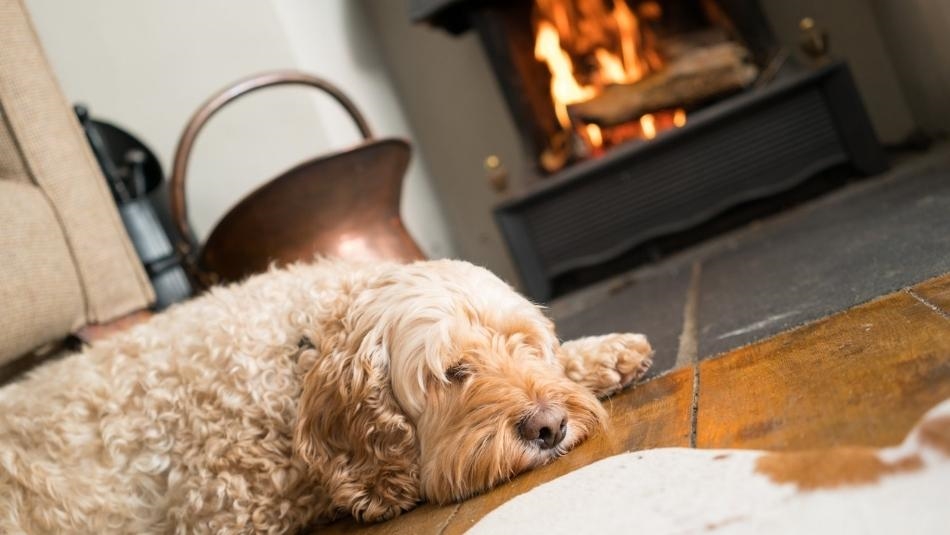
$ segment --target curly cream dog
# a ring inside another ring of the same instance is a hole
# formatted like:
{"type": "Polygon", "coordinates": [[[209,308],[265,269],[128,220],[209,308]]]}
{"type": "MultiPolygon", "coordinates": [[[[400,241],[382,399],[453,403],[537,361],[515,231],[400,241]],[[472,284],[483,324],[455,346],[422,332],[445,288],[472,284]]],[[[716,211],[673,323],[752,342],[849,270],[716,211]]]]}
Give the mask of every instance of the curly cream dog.
{"type": "Polygon", "coordinates": [[[538,309],[486,270],[458,261],[358,265],[326,260],[255,276],[241,284],[216,289],[79,354],[46,365],[0,391],[0,533],[287,532],[349,514],[362,522],[388,519],[424,501],[445,502],[463,499],[555,458],[603,424],[604,411],[594,396],[612,393],[642,375],[650,364],[651,348],[642,335],[610,335],[559,344],[550,321],[538,309]]]}

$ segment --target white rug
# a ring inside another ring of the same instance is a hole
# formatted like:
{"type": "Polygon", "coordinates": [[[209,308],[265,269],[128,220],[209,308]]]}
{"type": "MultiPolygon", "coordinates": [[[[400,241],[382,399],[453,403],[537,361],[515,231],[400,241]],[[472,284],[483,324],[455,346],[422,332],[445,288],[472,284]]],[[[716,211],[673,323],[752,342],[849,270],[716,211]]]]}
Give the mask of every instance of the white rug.
{"type": "Polygon", "coordinates": [[[513,499],[484,517],[468,533],[498,535],[615,533],[670,534],[706,533],[911,534],[950,534],[950,399],[930,411],[898,447],[884,449],[840,448],[804,453],[774,453],[746,450],[702,450],[675,448],[634,452],[608,458],[561,477],[513,499]]]}

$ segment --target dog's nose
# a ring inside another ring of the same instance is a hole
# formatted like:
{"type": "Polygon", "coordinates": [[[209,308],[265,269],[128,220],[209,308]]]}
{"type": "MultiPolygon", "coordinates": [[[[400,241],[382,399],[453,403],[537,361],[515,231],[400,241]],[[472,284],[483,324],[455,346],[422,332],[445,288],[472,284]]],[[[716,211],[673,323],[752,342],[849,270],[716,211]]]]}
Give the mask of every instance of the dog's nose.
{"type": "Polygon", "coordinates": [[[526,442],[533,442],[543,449],[550,449],[555,447],[563,440],[566,430],[567,419],[564,411],[553,407],[545,407],[525,419],[519,426],[520,435],[526,442]]]}

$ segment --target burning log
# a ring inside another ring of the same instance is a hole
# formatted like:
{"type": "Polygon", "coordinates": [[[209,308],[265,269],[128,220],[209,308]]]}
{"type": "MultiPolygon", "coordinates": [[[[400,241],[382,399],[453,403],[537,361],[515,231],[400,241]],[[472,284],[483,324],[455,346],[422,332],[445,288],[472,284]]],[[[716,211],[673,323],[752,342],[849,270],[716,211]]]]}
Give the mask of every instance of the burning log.
{"type": "Polygon", "coordinates": [[[695,53],[703,49],[712,48],[732,42],[727,34],[719,28],[715,27],[702,30],[680,33],[665,37],[656,44],[658,52],[664,59],[666,63],[674,63],[685,56],[695,53]]]}
{"type": "Polygon", "coordinates": [[[733,42],[695,49],[684,54],[670,63],[667,68],[630,84],[619,84],[606,87],[601,94],[587,101],[567,106],[572,119],[604,126],[611,126],[636,119],[643,115],[665,109],[690,106],[747,87],[755,81],[759,69],[747,62],[749,53],[747,49],[733,42]]]}

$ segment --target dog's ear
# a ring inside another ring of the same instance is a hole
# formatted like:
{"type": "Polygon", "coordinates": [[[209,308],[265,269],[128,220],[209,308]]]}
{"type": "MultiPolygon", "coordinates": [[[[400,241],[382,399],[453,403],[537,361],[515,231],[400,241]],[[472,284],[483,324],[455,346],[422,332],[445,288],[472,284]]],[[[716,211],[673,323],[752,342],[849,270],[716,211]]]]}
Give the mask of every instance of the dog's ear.
{"type": "Polygon", "coordinates": [[[364,340],[354,351],[337,350],[317,357],[315,363],[304,379],[294,438],[295,452],[307,463],[312,474],[328,494],[331,510],[351,515],[359,521],[379,521],[388,519],[413,506],[419,501],[419,471],[415,429],[409,418],[402,413],[391,392],[388,359],[382,347],[364,340]]]}

